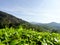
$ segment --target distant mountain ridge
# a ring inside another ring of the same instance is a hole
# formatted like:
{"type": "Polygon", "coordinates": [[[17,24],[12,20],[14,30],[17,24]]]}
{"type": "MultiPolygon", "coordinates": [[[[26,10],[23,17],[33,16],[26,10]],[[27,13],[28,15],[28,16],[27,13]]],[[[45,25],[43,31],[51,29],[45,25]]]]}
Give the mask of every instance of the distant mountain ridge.
{"type": "Polygon", "coordinates": [[[60,29],[60,23],[52,22],[46,25],[51,26],[57,29],[60,29]]]}
{"type": "Polygon", "coordinates": [[[43,26],[48,26],[52,27],[56,29],[60,29],[60,23],[53,22],[49,23],[41,23],[31,22],[31,24],[33,24],[43,26]]]}

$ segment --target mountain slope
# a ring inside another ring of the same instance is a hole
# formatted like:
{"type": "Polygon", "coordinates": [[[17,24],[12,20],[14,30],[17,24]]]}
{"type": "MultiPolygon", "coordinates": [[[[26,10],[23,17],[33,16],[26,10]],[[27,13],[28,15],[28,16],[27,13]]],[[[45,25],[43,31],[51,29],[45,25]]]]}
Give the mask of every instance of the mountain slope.
{"type": "MultiPolygon", "coordinates": [[[[15,27],[16,28],[17,26],[22,25],[24,29],[25,28],[25,29],[32,29],[32,30],[36,30],[36,31],[50,31],[54,29],[51,26],[55,26],[56,25],[56,23],[55,24],[54,23],[53,24],[52,23],[49,23],[49,24],[43,24],[43,23],[30,23],[21,19],[18,18],[14,16],[5,12],[0,11],[0,28],[4,28],[5,26],[8,26],[8,27],[15,27]],[[53,25],[54,24],[54,25],[53,25]]],[[[59,24],[58,25],[59,25],[59,24]]]]}
{"type": "Polygon", "coordinates": [[[27,22],[21,19],[17,18],[14,16],[5,12],[1,11],[0,12],[0,27],[5,27],[7,25],[13,26],[21,24],[27,23],[27,22]]]}

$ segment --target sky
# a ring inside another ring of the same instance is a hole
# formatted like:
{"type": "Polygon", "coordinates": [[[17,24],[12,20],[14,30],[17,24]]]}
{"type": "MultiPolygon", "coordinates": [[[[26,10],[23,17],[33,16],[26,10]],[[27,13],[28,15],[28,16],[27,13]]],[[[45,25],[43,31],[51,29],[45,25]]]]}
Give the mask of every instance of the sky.
{"type": "Polygon", "coordinates": [[[24,20],[28,21],[29,22],[33,22],[46,23],[55,22],[60,23],[60,0],[0,0],[0,11],[3,11],[13,15],[24,20]]]}

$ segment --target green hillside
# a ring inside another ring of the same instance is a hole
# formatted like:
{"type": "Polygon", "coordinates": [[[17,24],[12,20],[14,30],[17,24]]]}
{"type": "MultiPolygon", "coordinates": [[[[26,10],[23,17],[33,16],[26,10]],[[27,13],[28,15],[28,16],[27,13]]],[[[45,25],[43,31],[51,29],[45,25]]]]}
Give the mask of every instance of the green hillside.
{"type": "MultiPolygon", "coordinates": [[[[23,28],[30,29],[31,28],[33,30],[40,32],[60,32],[60,30],[57,29],[56,31],[56,28],[54,28],[50,25],[53,25],[52,22],[49,26],[49,24],[44,24],[36,23],[38,24],[33,23],[33,24],[24,20],[18,18],[12,15],[2,11],[0,11],[0,30],[1,28],[10,27],[8,28],[12,27],[17,28],[19,26],[23,26],[23,28]]],[[[56,25],[58,24],[53,23],[56,25]]]]}
{"type": "MultiPolygon", "coordinates": [[[[12,15],[5,12],[0,11],[0,45],[60,45],[60,33],[57,33],[57,30],[56,30],[49,26],[45,25],[41,25],[41,26],[36,24],[32,24],[28,22],[21,19],[17,18],[14,16],[12,16],[12,15]]],[[[59,31],[58,30],[58,32],[59,32],[59,31]]]]}
{"type": "Polygon", "coordinates": [[[18,18],[12,15],[2,11],[0,11],[0,28],[10,27],[8,28],[12,27],[16,28],[20,25],[24,26],[23,27],[23,28],[30,29],[31,27],[32,30],[39,31],[39,32],[42,31],[51,31],[52,28],[45,26],[41,26],[32,24],[28,22],[18,18]]]}
{"type": "Polygon", "coordinates": [[[25,21],[14,16],[5,12],[1,11],[0,12],[0,28],[2,28],[6,26],[10,27],[13,26],[14,27],[25,23],[29,23],[25,21]]]}

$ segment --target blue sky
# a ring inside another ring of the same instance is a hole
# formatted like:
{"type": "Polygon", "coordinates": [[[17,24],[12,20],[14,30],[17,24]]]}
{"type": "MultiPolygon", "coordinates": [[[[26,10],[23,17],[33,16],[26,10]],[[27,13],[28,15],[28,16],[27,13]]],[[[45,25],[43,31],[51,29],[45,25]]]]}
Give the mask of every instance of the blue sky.
{"type": "Polygon", "coordinates": [[[37,22],[44,23],[55,22],[60,23],[60,0],[0,0],[0,10],[11,14],[19,18],[23,18],[21,19],[31,22],[37,22]]]}

